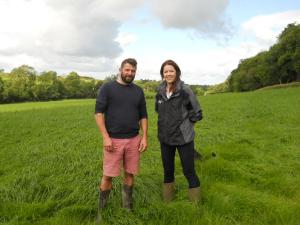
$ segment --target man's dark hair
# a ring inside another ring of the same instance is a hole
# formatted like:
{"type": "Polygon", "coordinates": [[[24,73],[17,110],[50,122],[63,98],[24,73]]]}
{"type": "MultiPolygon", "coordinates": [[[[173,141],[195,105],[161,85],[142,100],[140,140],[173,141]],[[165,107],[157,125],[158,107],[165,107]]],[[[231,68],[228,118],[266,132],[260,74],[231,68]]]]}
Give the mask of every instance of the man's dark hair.
{"type": "Polygon", "coordinates": [[[133,58],[126,58],[128,59],[124,59],[121,64],[121,68],[123,68],[123,66],[127,63],[131,65],[136,68],[137,66],[137,61],[133,58]]]}

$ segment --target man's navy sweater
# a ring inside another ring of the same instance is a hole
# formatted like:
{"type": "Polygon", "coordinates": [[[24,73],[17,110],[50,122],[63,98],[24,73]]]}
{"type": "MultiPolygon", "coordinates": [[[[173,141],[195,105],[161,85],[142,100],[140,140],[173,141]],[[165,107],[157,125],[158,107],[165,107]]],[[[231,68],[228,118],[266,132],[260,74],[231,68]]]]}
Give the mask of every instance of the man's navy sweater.
{"type": "Polygon", "coordinates": [[[147,118],[147,114],[146,105],[144,94],[142,89],[136,85],[132,83],[127,85],[123,85],[115,81],[103,84],[100,89],[96,100],[95,113],[103,113],[105,116],[105,122],[106,128],[111,138],[130,138],[136,136],[139,132],[140,127],[139,122],[143,118],[147,118]]]}

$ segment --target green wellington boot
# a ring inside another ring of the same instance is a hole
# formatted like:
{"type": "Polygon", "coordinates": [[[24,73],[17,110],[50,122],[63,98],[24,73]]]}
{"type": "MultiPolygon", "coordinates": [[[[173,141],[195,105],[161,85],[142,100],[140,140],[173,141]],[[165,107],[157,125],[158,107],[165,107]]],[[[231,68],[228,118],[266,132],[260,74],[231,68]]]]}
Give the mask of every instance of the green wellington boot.
{"type": "Polygon", "coordinates": [[[175,183],[173,182],[171,183],[163,183],[162,189],[163,199],[165,202],[169,202],[173,200],[174,196],[175,188],[175,183]]]}
{"type": "Polygon", "coordinates": [[[123,208],[128,209],[126,210],[132,211],[133,207],[133,199],[132,195],[133,191],[133,186],[129,186],[125,184],[123,184],[122,195],[123,204],[123,208]]]}
{"type": "Polygon", "coordinates": [[[105,209],[105,207],[107,204],[111,190],[112,189],[107,189],[109,190],[101,191],[100,189],[99,195],[98,212],[98,214],[96,222],[97,224],[101,222],[102,220],[101,212],[104,207],[105,209]]]}
{"type": "Polygon", "coordinates": [[[199,202],[201,199],[201,191],[200,187],[195,187],[197,188],[190,188],[188,191],[188,196],[190,201],[193,202],[199,202]]]}

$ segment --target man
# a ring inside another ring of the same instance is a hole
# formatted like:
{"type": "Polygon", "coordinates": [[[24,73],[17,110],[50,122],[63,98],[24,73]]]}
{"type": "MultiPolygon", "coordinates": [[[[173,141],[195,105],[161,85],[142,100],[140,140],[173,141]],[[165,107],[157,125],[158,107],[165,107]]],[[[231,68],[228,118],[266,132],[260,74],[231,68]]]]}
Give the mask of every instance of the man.
{"type": "Polygon", "coordinates": [[[119,74],[117,80],[102,85],[97,96],[95,110],[95,117],[97,125],[103,138],[103,176],[100,183],[99,206],[100,210],[106,206],[112,186],[112,178],[120,175],[121,163],[123,161],[124,176],[122,193],[123,207],[132,211],[133,203],[132,195],[134,182],[134,175],[138,174],[140,153],[147,149],[147,131],[148,127],[147,116],[146,103],[143,91],[140,87],[132,83],[135,77],[137,66],[136,60],[132,58],[128,58],[123,61],[119,70],[119,74]],[[142,131],[142,136],[139,135],[140,127],[142,131]]]}

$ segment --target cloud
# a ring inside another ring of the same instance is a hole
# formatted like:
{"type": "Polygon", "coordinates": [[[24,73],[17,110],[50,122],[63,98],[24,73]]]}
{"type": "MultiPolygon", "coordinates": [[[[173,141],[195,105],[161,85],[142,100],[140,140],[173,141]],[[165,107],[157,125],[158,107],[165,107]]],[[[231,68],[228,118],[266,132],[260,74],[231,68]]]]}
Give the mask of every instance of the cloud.
{"type": "Polygon", "coordinates": [[[257,40],[254,40],[259,43],[263,46],[270,46],[275,43],[277,37],[283,30],[288,24],[296,22],[300,23],[300,10],[292,10],[294,11],[289,11],[278,13],[267,15],[260,15],[254,17],[242,24],[242,31],[244,34],[244,36],[248,36],[253,37],[257,40]]]}
{"type": "Polygon", "coordinates": [[[141,55],[137,57],[139,60],[137,79],[147,79],[158,80],[160,79],[159,70],[162,63],[167,59],[172,59],[176,61],[181,68],[183,81],[189,84],[217,84],[225,81],[230,74],[232,70],[236,68],[240,60],[254,55],[257,51],[257,47],[248,43],[247,44],[243,43],[242,45],[225,47],[203,51],[191,50],[184,52],[171,51],[167,52],[147,52],[147,55],[141,55]]]}
{"type": "Polygon", "coordinates": [[[228,0],[187,0],[183,1],[179,0],[166,0],[162,1],[158,0],[153,0],[148,4],[150,4],[153,12],[160,20],[164,27],[168,28],[187,29],[191,29],[197,32],[195,33],[202,36],[207,36],[228,35],[230,32],[230,28],[231,26],[229,20],[225,17],[224,12],[229,2],[228,0]]]}
{"type": "Polygon", "coordinates": [[[77,68],[81,71],[88,72],[93,71],[97,68],[101,71],[108,69],[108,62],[110,63],[122,53],[122,49],[119,42],[116,39],[119,33],[119,28],[123,20],[127,19],[131,15],[132,11],[142,3],[142,0],[133,0],[129,2],[120,0],[91,0],[87,1],[83,0],[75,0],[71,2],[66,0],[11,0],[9,1],[0,1],[0,59],[0,63],[6,65],[9,60],[11,66],[20,58],[25,59],[21,63],[30,63],[39,62],[37,65],[33,64],[34,67],[52,67],[52,69],[56,69],[55,65],[62,69],[73,69],[77,68]],[[97,64],[92,66],[89,61],[97,64]]]}
{"type": "Polygon", "coordinates": [[[121,32],[115,40],[123,47],[127,47],[126,46],[133,43],[137,41],[137,36],[135,34],[126,32],[121,32]]]}
{"type": "Polygon", "coordinates": [[[290,23],[296,22],[300,23],[300,11],[286,11],[288,12],[277,13],[268,15],[252,17],[241,25],[237,34],[243,34],[239,36],[239,40],[230,42],[225,46],[220,46],[206,50],[200,49],[199,50],[195,44],[194,49],[187,49],[182,52],[173,51],[163,52],[148,52],[147,56],[142,55],[139,57],[144,64],[139,67],[139,72],[141,78],[148,79],[159,79],[159,69],[162,62],[169,58],[174,59],[180,66],[183,74],[182,79],[189,84],[215,84],[223,82],[228,78],[232,70],[236,69],[240,61],[240,60],[255,56],[257,54],[262,51],[268,50],[268,48],[276,42],[277,38],[284,28],[290,23]],[[275,23],[274,21],[279,21],[275,23]]]}
{"type": "Polygon", "coordinates": [[[91,75],[101,79],[117,71],[119,64],[124,57],[136,57],[139,62],[137,79],[160,79],[159,70],[161,63],[166,59],[171,58],[178,62],[183,72],[183,79],[188,83],[213,84],[223,82],[228,76],[232,70],[236,68],[240,60],[254,55],[275,43],[276,38],[288,23],[300,22],[300,12],[296,10],[268,15],[256,16],[243,23],[237,37],[223,46],[213,46],[209,48],[201,48],[203,40],[197,38],[193,40],[188,36],[192,34],[203,36],[214,37],[229,34],[230,24],[224,13],[229,0],[185,0],[166,0],[162,1],[154,0],[75,0],[71,2],[67,0],[0,0],[0,69],[8,70],[24,64],[32,65],[37,71],[54,70],[60,73],[66,73],[74,70],[82,74],[91,75]],[[134,24],[140,17],[147,26],[144,20],[151,19],[149,30],[145,32],[134,24]],[[154,24],[157,25],[157,20],[153,20],[153,15],[160,21],[166,29],[161,34],[150,27],[154,24]],[[183,41],[181,44],[187,47],[178,47],[176,41],[174,49],[170,44],[173,37],[183,41]],[[135,9],[141,9],[140,6],[144,6],[143,11],[135,15],[135,9]],[[159,38],[146,39],[143,35],[154,36],[159,38]],[[121,27],[125,21],[129,21],[129,26],[121,27]],[[168,28],[176,29],[175,32],[168,32],[168,28]],[[150,6],[152,14],[149,16],[148,6],[150,6]]]}

